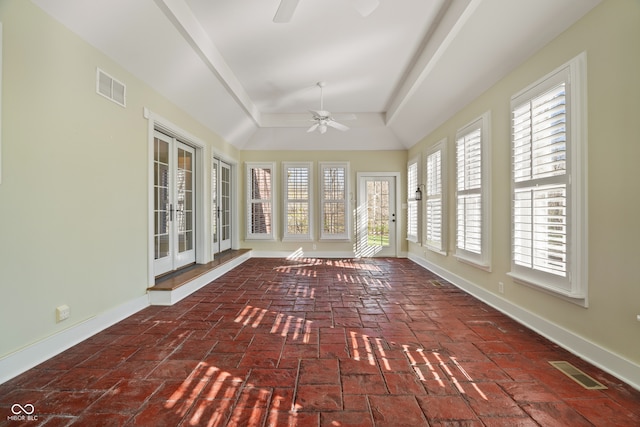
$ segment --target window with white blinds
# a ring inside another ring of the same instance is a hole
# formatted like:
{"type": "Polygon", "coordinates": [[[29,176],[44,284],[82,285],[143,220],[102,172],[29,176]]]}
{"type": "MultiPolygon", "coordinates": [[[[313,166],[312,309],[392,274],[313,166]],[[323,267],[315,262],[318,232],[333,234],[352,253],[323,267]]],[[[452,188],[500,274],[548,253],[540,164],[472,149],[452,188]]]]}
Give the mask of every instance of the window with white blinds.
{"type": "Polygon", "coordinates": [[[577,196],[585,180],[580,176],[583,141],[577,140],[577,134],[584,134],[573,128],[574,124],[586,125],[572,115],[582,116],[579,100],[584,96],[575,92],[578,86],[570,82],[581,82],[579,58],[542,79],[512,99],[511,105],[512,117],[512,275],[524,281],[557,291],[570,297],[583,298],[585,288],[574,280],[576,266],[585,255],[586,248],[574,243],[583,237],[576,227],[584,226],[585,219],[580,209],[574,209],[582,203],[583,196],[577,196]],[[572,252],[578,253],[572,262],[572,252]]]}
{"type": "Polygon", "coordinates": [[[445,239],[446,205],[444,197],[445,193],[445,179],[446,175],[444,169],[446,164],[444,160],[446,147],[446,140],[443,140],[436,144],[427,152],[426,163],[426,180],[425,213],[426,218],[425,225],[425,240],[427,248],[440,253],[446,253],[445,239]]]}
{"type": "Polygon", "coordinates": [[[273,163],[246,163],[246,167],[247,175],[246,179],[247,187],[247,239],[262,239],[271,240],[275,238],[275,225],[274,220],[275,216],[274,207],[274,174],[275,168],[273,163]]]}
{"type": "Polygon", "coordinates": [[[490,268],[489,255],[489,181],[488,176],[489,164],[488,148],[489,140],[489,112],[458,131],[456,135],[456,256],[460,259],[486,269],[490,268]]]}
{"type": "Polygon", "coordinates": [[[332,163],[320,162],[321,221],[320,234],[320,239],[349,239],[348,193],[349,163],[347,162],[332,163]]]}
{"type": "Polygon", "coordinates": [[[293,163],[283,162],[284,196],[284,222],[285,226],[283,240],[312,240],[312,235],[312,186],[311,180],[312,174],[312,163],[308,162],[300,163],[293,163]]]}
{"type": "Polygon", "coordinates": [[[419,220],[418,202],[414,197],[419,185],[419,159],[417,158],[410,161],[407,166],[407,191],[408,195],[407,204],[407,240],[414,242],[419,242],[419,232],[418,228],[419,220]]]}

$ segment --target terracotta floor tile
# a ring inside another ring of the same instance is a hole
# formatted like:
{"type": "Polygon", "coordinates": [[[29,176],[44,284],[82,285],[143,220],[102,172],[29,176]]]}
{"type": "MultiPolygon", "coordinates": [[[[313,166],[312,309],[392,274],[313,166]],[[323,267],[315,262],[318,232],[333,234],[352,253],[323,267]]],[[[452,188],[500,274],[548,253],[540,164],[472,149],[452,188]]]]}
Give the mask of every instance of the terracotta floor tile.
{"type": "Polygon", "coordinates": [[[384,372],[383,376],[390,394],[397,395],[426,395],[427,391],[426,390],[417,377],[415,373],[404,373],[384,372]]]}
{"type": "Polygon", "coordinates": [[[604,373],[407,259],[250,259],[171,307],[149,307],[0,386],[0,417],[15,403],[33,403],[42,426],[99,425],[183,426],[198,425],[322,426],[421,425],[454,427],[511,426],[575,427],[601,425],[640,426],[640,392],[604,373]],[[608,386],[607,390],[587,391],[552,367],[548,360],[567,360],[608,386]],[[439,286],[429,282],[438,278],[439,286]]]}
{"type": "Polygon", "coordinates": [[[339,364],[337,359],[302,359],[300,362],[299,376],[298,381],[299,384],[339,384],[340,382],[339,364]]]}
{"type": "Polygon", "coordinates": [[[342,389],[345,394],[388,394],[389,392],[383,378],[380,374],[347,374],[342,376],[342,389]]]}
{"type": "MultiPolygon", "coordinates": [[[[527,412],[532,419],[542,426],[548,426],[593,427],[594,425],[579,413],[564,402],[537,402],[523,405],[522,406],[523,410],[527,412]]],[[[615,425],[606,423],[605,426],[610,425],[615,425]]]]}
{"type": "Polygon", "coordinates": [[[415,398],[411,396],[369,396],[369,401],[373,418],[376,426],[388,426],[392,427],[409,426],[413,427],[421,425],[427,425],[427,421],[415,398]]]}
{"type": "Polygon", "coordinates": [[[571,399],[566,401],[569,406],[576,410],[589,421],[595,425],[614,425],[617,427],[636,426],[640,426],[640,416],[636,413],[631,412],[612,400],[607,398],[596,398],[592,399],[571,399]]]}
{"type": "Polygon", "coordinates": [[[137,380],[122,380],[96,400],[86,411],[93,413],[133,413],[140,409],[141,402],[145,402],[148,397],[154,394],[157,389],[163,384],[159,381],[137,380]]]}
{"type": "Polygon", "coordinates": [[[464,398],[459,395],[455,396],[418,396],[417,399],[420,406],[429,420],[463,421],[472,420],[478,420],[478,418],[472,410],[464,398]]]}
{"type": "Polygon", "coordinates": [[[506,382],[498,384],[504,389],[504,391],[508,394],[518,403],[529,402],[549,402],[558,401],[561,399],[544,385],[531,382],[506,382]]]}
{"type": "Polygon", "coordinates": [[[250,384],[261,387],[288,387],[292,388],[295,386],[297,377],[297,370],[288,369],[252,368],[248,380],[250,384]]]}
{"type": "Polygon", "coordinates": [[[484,426],[489,427],[539,427],[539,424],[528,417],[481,417],[481,420],[484,426]]]}
{"type": "Polygon", "coordinates": [[[496,384],[489,382],[481,382],[479,383],[462,383],[461,385],[465,390],[465,397],[469,405],[478,416],[491,417],[522,417],[526,415],[515,401],[496,384]]]}
{"type": "Polygon", "coordinates": [[[324,385],[299,385],[297,389],[295,400],[295,406],[298,411],[336,411],[342,409],[342,392],[339,385],[324,385]]]}
{"type": "Polygon", "coordinates": [[[373,421],[369,412],[357,412],[344,411],[340,412],[325,412],[321,414],[320,421],[320,427],[333,427],[337,426],[346,427],[373,427],[374,425],[373,421]]]}

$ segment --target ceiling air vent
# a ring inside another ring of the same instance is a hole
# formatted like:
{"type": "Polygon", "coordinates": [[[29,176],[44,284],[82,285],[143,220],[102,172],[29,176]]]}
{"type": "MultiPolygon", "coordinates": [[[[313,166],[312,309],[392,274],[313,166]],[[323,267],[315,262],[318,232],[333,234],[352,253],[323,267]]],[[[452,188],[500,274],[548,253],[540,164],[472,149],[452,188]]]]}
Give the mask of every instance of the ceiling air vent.
{"type": "Polygon", "coordinates": [[[98,68],[97,71],[97,80],[96,87],[97,93],[103,96],[124,107],[126,107],[126,86],[103,71],[98,68]]]}
{"type": "Polygon", "coordinates": [[[602,384],[591,377],[574,366],[570,363],[565,361],[549,361],[550,364],[575,381],[579,384],[586,389],[594,390],[601,389],[607,389],[607,387],[602,384]]]}

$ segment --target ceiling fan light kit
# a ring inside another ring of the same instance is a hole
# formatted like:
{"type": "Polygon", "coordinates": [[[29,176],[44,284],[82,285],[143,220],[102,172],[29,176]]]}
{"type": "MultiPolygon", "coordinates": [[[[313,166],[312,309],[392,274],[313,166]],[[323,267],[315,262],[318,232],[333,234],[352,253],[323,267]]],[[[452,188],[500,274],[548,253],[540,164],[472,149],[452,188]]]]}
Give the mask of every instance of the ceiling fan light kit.
{"type": "Polygon", "coordinates": [[[307,134],[313,132],[317,129],[322,135],[326,132],[328,127],[330,127],[343,131],[349,130],[349,127],[335,121],[332,117],[329,111],[324,110],[323,99],[323,89],[326,85],[326,82],[321,81],[316,84],[320,89],[321,96],[320,99],[320,109],[316,111],[312,110],[309,110],[313,116],[311,120],[316,122],[307,130],[307,134]]]}

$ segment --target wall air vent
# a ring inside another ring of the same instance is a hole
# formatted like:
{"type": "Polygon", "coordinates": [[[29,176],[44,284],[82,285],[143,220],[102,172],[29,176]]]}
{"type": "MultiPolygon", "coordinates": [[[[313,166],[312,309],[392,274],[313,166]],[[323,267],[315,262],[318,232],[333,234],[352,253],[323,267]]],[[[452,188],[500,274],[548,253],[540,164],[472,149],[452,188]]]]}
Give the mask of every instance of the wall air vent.
{"type": "Polygon", "coordinates": [[[565,361],[549,361],[550,364],[559,370],[563,373],[586,389],[594,390],[603,389],[607,389],[607,387],[602,384],[591,377],[574,366],[570,363],[565,361]]]}
{"type": "Polygon", "coordinates": [[[124,107],[126,107],[126,86],[103,71],[98,68],[97,71],[97,78],[96,87],[97,93],[103,96],[124,107]]]}

